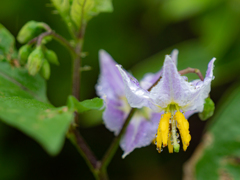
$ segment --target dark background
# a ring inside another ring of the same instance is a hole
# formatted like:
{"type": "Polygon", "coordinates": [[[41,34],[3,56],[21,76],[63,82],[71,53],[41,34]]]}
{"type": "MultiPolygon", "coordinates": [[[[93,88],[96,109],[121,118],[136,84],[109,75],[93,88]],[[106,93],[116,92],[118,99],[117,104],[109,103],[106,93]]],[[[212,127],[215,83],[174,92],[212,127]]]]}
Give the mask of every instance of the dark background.
{"type": "MultiPolygon", "coordinates": [[[[199,68],[205,74],[207,64],[213,56],[217,58],[211,97],[218,107],[220,106],[218,102],[228,87],[237,82],[240,68],[240,33],[239,29],[240,9],[240,2],[236,0],[200,1],[180,0],[123,0],[119,1],[113,0],[114,13],[104,13],[92,19],[87,26],[84,47],[84,51],[88,53],[87,57],[83,59],[83,65],[90,65],[93,70],[82,73],[81,92],[81,100],[96,97],[94,86],[97,82],[99,72],[98,55],[99,49],[104,49],[111,54],[113,58],[140,79],[147,71],[155,72],[161,68],[165,55],[175,48],[179,49],[179,69],[190,67],[199,68]]],[[[56,157],[51,157],[34,141],[17,130],[1,123],[0,128],[0,179],[7,180],[24,179],[47,179],[94,179],[84,161],[67,139],[62,152],[56,157]]],[[[182,171],[183,165],[191,156],[201,139],[206,123],[212,121],[202,122],[196,114],[189,119],[192,138],[191,143],[186,153],[181,150],[179,154],[168,154],[166,149],[159,155],[153,145],[136,150],[124,159],[121,159],[122,150],[119,148],[108,169],[110,179],[128,179],[135,180],[153,179],[175,180],[182,179],[182,171]]],[[[29,20],[43,21],[50,25],[56,32],[70,39],[70,37],[64,23],[59,15],[53,14],[54,7],[49,7],[50,2],[46,0],[0,0],[0,21],[15,37],[22,26],[29,20]]],[[[46,45],[57,53],[61,66],[51,66],[52,73],[48,83],[48,97],[52,104],[59,106],[65,105],[67,98],[71,91],[71,60],[67,50],[55,41],[46,45]]],[[[81,132],[93,151],[100,159],[115,136],[102,125],[101,114],[96,112],[82,115],[81,132]]],[[[197,78],[196,75],[190,75],[189,79],[197,78]]],[[[22,45],[16,43],[17,49],[22,45]]]]}

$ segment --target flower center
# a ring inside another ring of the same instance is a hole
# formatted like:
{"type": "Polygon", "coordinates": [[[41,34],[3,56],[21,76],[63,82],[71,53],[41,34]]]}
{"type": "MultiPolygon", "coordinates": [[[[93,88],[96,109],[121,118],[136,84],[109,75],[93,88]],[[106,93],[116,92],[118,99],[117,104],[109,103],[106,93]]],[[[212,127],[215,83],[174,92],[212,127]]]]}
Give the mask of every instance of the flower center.
{"type": "Polygon", "coordinates": [[[155,142],[157,149],[159,153],[162,151],[162,147],[164,147],[168,146],[169,153],[173,153],[173,149],[175,153],[176,152],[179,152],[180,144],[179,146],[180,140],[177,138],[179,138],[179,134],[177,132],[177,127],[179,131],[181,136],[183,146],[183,150],[186,151],[186,150],[189,145],[191,138],[189,131],[189,124],[187,120],[183,114],[180,110],[179,106],[176,104],[170,104],[166,109],[160,120],[158,128],[156,135],[155,142]]]}

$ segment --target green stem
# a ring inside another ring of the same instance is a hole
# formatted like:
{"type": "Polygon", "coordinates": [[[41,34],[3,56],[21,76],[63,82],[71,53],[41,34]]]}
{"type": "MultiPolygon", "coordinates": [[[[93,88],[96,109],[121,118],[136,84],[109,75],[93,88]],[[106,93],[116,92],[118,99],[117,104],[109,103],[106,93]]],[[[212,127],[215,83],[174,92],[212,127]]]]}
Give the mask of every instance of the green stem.
{"type": "Polygon", "coordinates": [[[119,143],[121,139],[121,138],[125,132],[128,125],[130,121],[136,110],[136,108],[132,108],[119,134],[118,133],[118,137],[117,135],[114,140],[108,149],[103,158],[102,161],[100,169],[100,172],[106,172],[106,169],[108,165],[113,157],[119,145],[119,143]]]}
{"type": "Polygon", "coordinates": [[[98,164],[97,159],[88,146],[82,137],[79,132],[75,127],[71,126],[68,135],[68,137],[70,140],[75,146],[81,155],[82,156],[89,167],[93,174],[96,174],[95,170],[98,164]]]}
{"type": "Polygon", "coordinates": [[[75,56],[77,55],[74,48],[65,38],[58,34],[54,31],[50,30],[52,31],[48,31],[41,34],[28,42],[29,45],[36,43],[38,47],[41,43],[43,38],[47,36],[51,36],[60,43],[68,49],[70,53],[73,57],[77,57],[75,56]]]}

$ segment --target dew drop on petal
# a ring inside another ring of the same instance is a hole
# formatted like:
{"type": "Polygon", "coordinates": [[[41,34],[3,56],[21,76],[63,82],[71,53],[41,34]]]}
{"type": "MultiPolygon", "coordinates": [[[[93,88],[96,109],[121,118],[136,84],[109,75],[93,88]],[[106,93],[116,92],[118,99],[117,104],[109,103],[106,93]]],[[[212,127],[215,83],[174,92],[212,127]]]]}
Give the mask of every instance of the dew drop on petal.
{"type": "Polygon", "coordinates": [[[179,133],[176,133],[176,138],[180,137],[179,136],[179,133]]]}

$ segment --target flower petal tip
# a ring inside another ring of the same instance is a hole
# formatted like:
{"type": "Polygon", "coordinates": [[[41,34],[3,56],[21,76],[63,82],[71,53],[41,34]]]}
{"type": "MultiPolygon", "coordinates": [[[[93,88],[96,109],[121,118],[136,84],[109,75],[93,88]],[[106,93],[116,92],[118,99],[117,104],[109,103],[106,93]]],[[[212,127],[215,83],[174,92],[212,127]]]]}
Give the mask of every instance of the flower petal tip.
{"type": "Polygon", "coordinates": [[[122,155],[122,159],[126,159],[124,158],[130,153],[125,153],[122,155]]]}
{"type": "Polygon", "coordinates": [[[173,49],[172,54],[171,52],[172,57],[174,55],[178,55],[179,52],[178,49],[173,49]]]}

